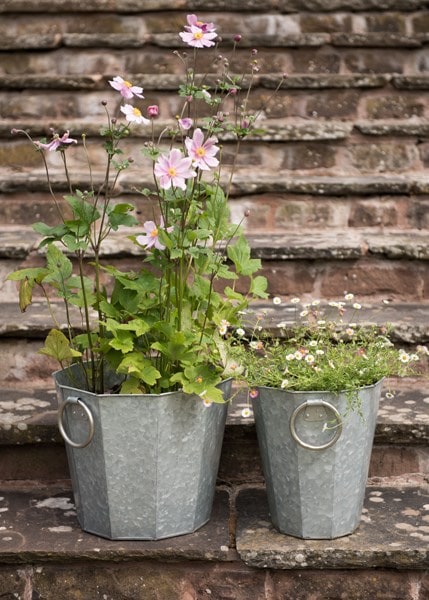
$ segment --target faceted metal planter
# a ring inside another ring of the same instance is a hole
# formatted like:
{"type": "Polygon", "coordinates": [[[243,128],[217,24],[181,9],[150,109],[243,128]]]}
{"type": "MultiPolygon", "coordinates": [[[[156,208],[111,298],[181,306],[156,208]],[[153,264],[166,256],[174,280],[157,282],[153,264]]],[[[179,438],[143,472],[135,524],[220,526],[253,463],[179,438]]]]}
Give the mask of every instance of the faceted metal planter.
{"type": "Polygon", "coordinates": [[[258,397],[253,400],[256,427],[266,485],[270,513],[273,524],[282,533],[306,539],[332,539],[352,533],[360,523],[382,385],[382,380],[374,385],[358,389],[362,414],[355,411],[347,412],[347,399],[345,393],[335,394],[328,392],[293,392],[260,386],[258,397]]]}
{"type": "MultiPolygon", "coordinates": [[[[85,391],[83,376],[77,364],[70,368],[54,373],[59,401],[59,428],[65,438],[77,516],[82,530],[114,540],[155,540],[194,532],[210,519],[227,411],[227,404],[213,404],[206,408],[200,398],[179,392],[166,393],[158,395],[98,395],[85,391]]],[[[226,380],[221,386],[225,399],[229,397],[231,382],[226,380]]]]}

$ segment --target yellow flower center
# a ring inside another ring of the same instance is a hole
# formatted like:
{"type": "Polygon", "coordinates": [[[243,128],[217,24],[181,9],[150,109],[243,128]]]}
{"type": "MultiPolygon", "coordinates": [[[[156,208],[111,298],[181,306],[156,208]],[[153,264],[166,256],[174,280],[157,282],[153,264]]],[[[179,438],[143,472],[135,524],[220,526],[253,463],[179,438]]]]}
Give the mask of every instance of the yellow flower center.
{"type": "Polygon", "coordinates": [[[204,157],[206,153],[206,151],[204,147],[200,147],[196,149],[196,152],[197,156],[202,157],[204,157]]]}
{"type": "Polygon", "coordinates": [[[132,86],[132,83],[128,81],[125,80],[124,83],[125,86],[129,88],[133,87],[132,86]]]}
{"type": "Polygon", "coordinates": [[[177,172],[175,168],[173,167],[169,167],[168,171],[168,175],[171,177],[175,177],[177,174],[177,172]]]}
{"type": "Polygon", "coordinates": [[[199,31],[200,32],[195,32],[193,37],[198,40],[203,38],[203,32],[199,31]]]}
{"type": "Polygon", "coordinates": [[[159,229],[155,228],[150,232],[150,236],[154,238],[158,236],[158,230],[159,229]]]}
{"type": "Polygon", "coordinates": [[[196,378],[196,382],[198,383],[202,383],[203,381],[202,377],[200,376],[196,378]]]}
{"type": "Polygon", "coordinates": [[[134,115],[137,117],[141,117],[142,115],[141,111],[138,108],[134,107],[133,110],[134,115]]]}

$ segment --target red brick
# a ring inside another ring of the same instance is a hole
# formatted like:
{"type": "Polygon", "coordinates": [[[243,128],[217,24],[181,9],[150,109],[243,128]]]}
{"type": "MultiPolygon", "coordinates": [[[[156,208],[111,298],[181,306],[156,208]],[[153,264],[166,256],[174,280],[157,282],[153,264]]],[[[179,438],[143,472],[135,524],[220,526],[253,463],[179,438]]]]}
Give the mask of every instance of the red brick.
{"type": "Polygon", "coordinates": [[[413,261],[384,261],[380,259],[369,258],[356,261],[332,262],[328,265],[320,282],[321,297],[333,297],[346,290],[360,297],[379,295],[388,298],[419,300],[423,298],[424,290],[423,274],[413,261]]]}

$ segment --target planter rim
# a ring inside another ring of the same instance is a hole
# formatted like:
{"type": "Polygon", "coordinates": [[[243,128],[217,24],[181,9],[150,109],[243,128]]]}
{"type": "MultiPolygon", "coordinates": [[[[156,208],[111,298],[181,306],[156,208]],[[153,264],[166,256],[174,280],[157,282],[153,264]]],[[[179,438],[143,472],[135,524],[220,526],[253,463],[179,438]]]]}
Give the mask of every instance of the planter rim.
{"type": "MultiPolygon", "coordinates": [[[[68,384],[58,384],[63,388],[79,391],[85,391],[85,394],[96,398],[115,398],[128,397],[128,396],[144,398],[163,397],[171,396],[179,394],[183,394],[200,398],[197,394],[186,394],[182,388],[174,391],[155,393],[124,394],[116,393],[115,394],[109,393],[98,394],[85,389],[81,387],[77,387],[71,382],[68,384]]],[[[63,369],[60,369],[52,373],[52,377],[57,380],[56,376],[61,373],[63,373],[73,368],[75,365],[71,365],[63,369]]],[[[222,384],[232,380],[232,376],[221,381],[222,384]]]]}
{"type": "Polygon", "coordinates": [[[347,390],[346,389],[337,391],[331,390],[319,390],[315,389],[307,390],[298,390],[284,389],[276,387],[259,385],[253,386],[251,387],[258,389],[263,389],[279,391],[288,394],[296,395],[315,394],[335,395],[338,396],[345,393],[356,390],[363,390],[372,388],[378,385],[383,382],[385,378],[383,377],[373,384],[369,384],[361,386],[347,390]]]}

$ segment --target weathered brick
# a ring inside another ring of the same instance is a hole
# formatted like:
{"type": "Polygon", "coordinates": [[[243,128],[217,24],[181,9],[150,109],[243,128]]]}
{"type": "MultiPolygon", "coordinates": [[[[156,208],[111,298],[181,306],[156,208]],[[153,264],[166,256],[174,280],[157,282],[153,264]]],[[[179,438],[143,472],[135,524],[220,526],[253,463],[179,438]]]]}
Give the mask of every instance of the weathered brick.
{"type": "Polygon", "coordinates": [[[315,200],[309,197],[300,198],[279,200],[275,209],[275,226],[279,231],[286,230],[299,230],[305,227],[317,229],[324,227],[346,227],[348,218],[349,208],[346,203],[333,199],[325,198],[322,200],[315,200]]]}
{"type": "Polygon", "coordinates": [[[398,214],[398,206],[393,200],[381,203],[376,201],[360,201],[356,200],[352,203],[348,225],[352,227],[376,227],[382,225],[388,227],[397,227],[400,223],[400,217],[398,214]]]}
{"type": "Polygon", "coordinates": [[[425,269],[418,269],[416,264],[405,260],[401,261],[390,261],[385,263],[382,259],[368,259],[353,261],[337,262],[333,261],[329,264],[324,272],[323,277],[319,280],[322,297],[334,297],[346,289],[360,297],[369,297],[373,295],[381,295],[387,298],[404,299],[412,297],[418,300],[424,298],[424,285],[425,269]]]}
{"type": "Polygon", "coordinates": [[[408,208],[407,216],[411,227],[418,229],[429,229],[429,199],[424,198],[420,200],[415,200],[411,202],[408,208]]]}
{"type": "Polygon", "coordinates": [[[391,49],[387,50],[380,48],[375,51],[365,48],[354,51],[343,51],[342,56],[345,66],[350,73],[403,73],[404,69],[404,55],[397,51],[391,49]]]}
{"type": "Polygon", "coordinates": [[[335,148],[326,144],[316,144],[306,143],[304,144],[297,144],[285,146],[283,153],[283,160],[281,166],[282,169],[293,170],[308,170],[325,168],[329,168],[335,165],[335,148]]]}
{"type": "Polygon", "coordinates": [[[418,449],[412,447],[398,446],[391,445],[391,446],[374,445],[372,451],[369,472],[369,477],[381,477],[387,473],[392,476],[410,473],[416,473],[420,472],[420,462],[418,449]]]}
{"type": "Polygon", "coordinates": [[[416,97],[409,94],[404,94],[400,95],[395,95],[373,98],[369,98],[366,102],[366,112],[369,118],[378,119],[390,118],[403,119],[411,118],[412,116],[416,116],[420,117],[424,115],[425,109],[424,101],[420,96],[416,97]]]}
{"type": "Polygon", "coordinates": [[[316,266],[310,261],[287,262],[273,261],[264,263],[262,272],[268,281],[268,288],[270,295],[289,296],[308,294],[312,295],[317,287],[317,283],[319,275],[320,266],[316,266]]]}
{"type": "Polygon", "coordinates": [[[3,167],[7,166],[16,168],[25,167],[31,167],[40,166],[40,157],[31,145],[27,142],[23,141],[24,142],[17,142],[13,144],[3,145],[0,148],[0,166],[3,167]]]}
{"type": "MultiPolygon", "coordinates": [[[[296,600],[324,600],[328,598],[335,600],[340,600],[347,598],[355,600],[401,600],[412,600],[409,580],[402,577],[400,573],[393,571],[373,571],[369,570],[356,572],[351,571],[345,576],[338,579],[335,571],[307,571],[303,573],[274,572],[272,577],[274,592],[278,598],[292,598],[296,600]]],[[[418,581],[418,576],[410,575],[412,581],[418,581]]]]}
{"type": "Polygon", "coordinates": [[[306,103],[306,115],[310,117],[341,118],[352,117],[356,115],[357,107],[360,96],[358,92],[354,90],[339,91],[337,90],[319,92],[308,97],[306,103]]]}
{"type": "Polygon", "coordinates": [[[365,15],[365,21],[368,32],[390,32],[403,34],[407,34],[407,26],[406,17],[400,13],[378,13],[380,14],[365,15]]]}
{"type": "Polygon", "coordinates": [[[411,18],[411,22],[414,33],[421,33],[426,34],[429,29],[429,11],[419,11],[419,13],[415,15],[411,18]]]}
{"type": "Polygon", "coordinates": [[[427,168],[429,167],[429,142],[424,142],[418,146],[419,153],[424,167],[427,168]]]}
{"type": "Polygon", "coordinates": [[[362,172],[384,172],[388,171],[399,172],[412,168],[417,159],[417,151],[415,147],[409,145],[396,143],[390,143],[374,144],[372,143],[349,145],[347,151],[350,153],[352,165],[362,172]]]}
{"type": "Polygon", "coordinates": [[[352,19],[350,14],[337,14],[334,13],[330,14],[302,14],[300,18],[301,31],[305,32],[323,32],[352,31],[352,19]]]}
{"type": "MultiPolygon", "coordinates": [[[[321,50],[317,52],[313,50],[302,50],[295,53],[291,56],[293,62],[291,71],[295,73],[339,73],[341,61],[341,57],[339,52],[331,49],[327,50],[321,50]]],[[[285,69],[286,73],[289,69],[285,69]]]]}

